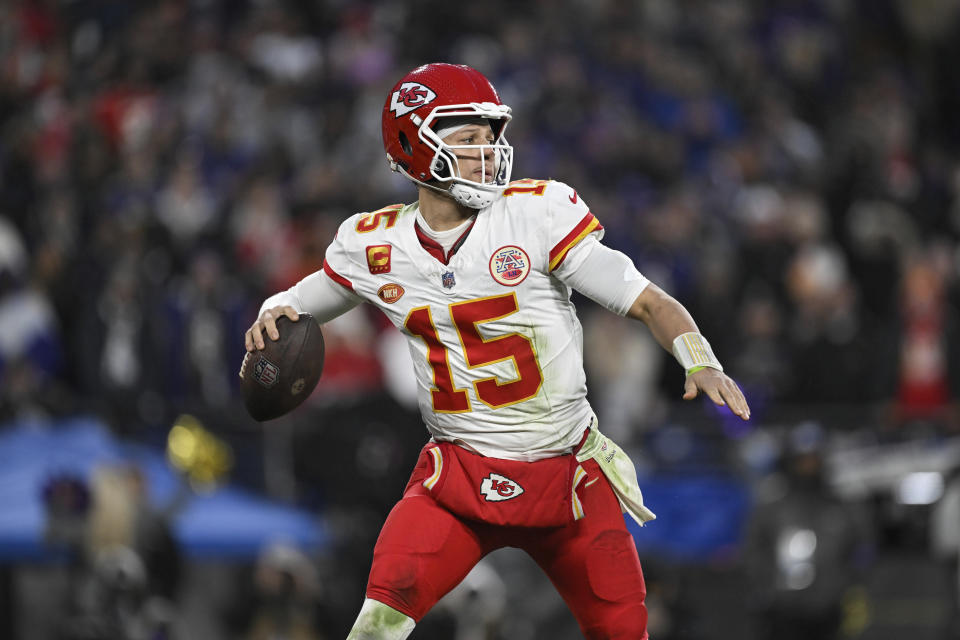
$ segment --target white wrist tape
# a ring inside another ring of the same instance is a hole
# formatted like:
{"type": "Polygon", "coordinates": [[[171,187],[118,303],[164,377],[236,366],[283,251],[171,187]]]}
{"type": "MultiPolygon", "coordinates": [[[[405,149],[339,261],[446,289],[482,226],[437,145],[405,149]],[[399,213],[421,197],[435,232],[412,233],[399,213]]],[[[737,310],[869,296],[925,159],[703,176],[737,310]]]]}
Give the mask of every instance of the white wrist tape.
{"type": "Polygon", "coordinates": [[[672,346],[672,353],[688,374],[692,368],[701,367],[710,367],[723,372],[723,367],[715,356],[709,343],[701,334],[694,332],[688,332],[680,335],[674,339],[672,346]]]}

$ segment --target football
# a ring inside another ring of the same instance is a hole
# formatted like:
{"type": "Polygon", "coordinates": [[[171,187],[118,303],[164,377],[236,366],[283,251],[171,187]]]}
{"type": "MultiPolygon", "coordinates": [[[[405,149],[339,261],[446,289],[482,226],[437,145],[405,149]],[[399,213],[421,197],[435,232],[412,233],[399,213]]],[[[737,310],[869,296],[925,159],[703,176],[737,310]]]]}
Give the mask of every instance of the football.
{"type": "Polygon", "coordinates": [[[264,349],[246,353],[240,372],[242,394],[247,411],[257,421],[271,420],[286,414],[301,404],[317,385],[322,372],[324,360],[324,342],[320,327],[309,313],[299,313],[299,320],[295,322],[283,315],[276,321],[280,339],[275,341],[266,336],[264,349]]]}

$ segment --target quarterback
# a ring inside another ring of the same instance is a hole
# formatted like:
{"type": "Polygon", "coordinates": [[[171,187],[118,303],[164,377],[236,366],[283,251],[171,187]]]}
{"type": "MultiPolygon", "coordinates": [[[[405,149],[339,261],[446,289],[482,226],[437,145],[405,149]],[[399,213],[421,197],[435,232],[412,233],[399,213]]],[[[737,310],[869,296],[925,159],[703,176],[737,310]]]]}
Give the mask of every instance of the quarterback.
{"type": "Polygon", "coordinates": [[[513,152],[504,135],[512,114],[485,76],[470,67],[436,63],[414,69],[393,86],[382,111],[383,141],[389,165],[416,184],[418,201],[357,214],[342,223],[320,269],[291,288],[268,298],[245,337],[247,351],[263,348],[265,339],[278,339],[276,319],[309,311],[321,324],[365,301],[380,308],[407,338],[413,358],[420,410],[430,436],[401,498],[389,514],[375,546],[365,599],[348,640],[401,640],[408,637],[417,622],[489,552],[507,545],[525,550],[549,576],[589,639],[646,639],[645,582],[636,550],[624,521],[624,512],[642,524],[655,516],[644,504],[633,465],[620,448],[603,435],[588,401],[582,358],[582,329],[570,298],[573,288],[614,312],[642,321],[688,372],[683,397],[690,400],[702,392],[746,421],[751,413],[741,392],[722,367],[685,308],[638,272],[628,257],[601,244],[604,227],[575,188],[554,180],[510,180],[513,152]]]}

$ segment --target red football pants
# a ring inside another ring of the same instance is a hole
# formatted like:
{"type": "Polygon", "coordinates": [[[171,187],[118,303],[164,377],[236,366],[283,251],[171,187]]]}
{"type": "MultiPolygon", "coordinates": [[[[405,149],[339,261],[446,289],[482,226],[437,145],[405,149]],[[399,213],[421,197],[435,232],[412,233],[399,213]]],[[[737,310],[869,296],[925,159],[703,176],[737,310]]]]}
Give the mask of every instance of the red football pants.
{"type": "Polygon", "coordinates": [[[458,584],[481,558],[495,549],[510,546],[525,550],[546,573],[573,613],[588,640],[645,640],[647,616],[643,575],[633,539],[627,530],[619,503],[602,472],[592,459],[581,464],[588,475],[578,491],[586,516],[560,528],[501,527],[460,519],[438,505],[415,473],[404,496],[390,512],[376,544],[366,595],[419,621],[437,601],[458,584]]]}

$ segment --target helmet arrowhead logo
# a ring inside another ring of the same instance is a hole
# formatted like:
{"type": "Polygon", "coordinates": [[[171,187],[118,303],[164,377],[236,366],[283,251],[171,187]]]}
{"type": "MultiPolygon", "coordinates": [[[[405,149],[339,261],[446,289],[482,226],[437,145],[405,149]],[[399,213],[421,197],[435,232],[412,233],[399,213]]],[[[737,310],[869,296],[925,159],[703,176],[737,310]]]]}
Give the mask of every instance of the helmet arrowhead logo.
{"type": "Polygon", "coordinates": [[[405,82],[391,95],[390,111],[394,112],[396,117],[400,117],[412,111],[433,101],[438,96],[435,92],[426,86],[416,82],[405,82]]]}

